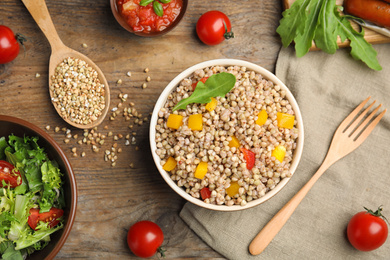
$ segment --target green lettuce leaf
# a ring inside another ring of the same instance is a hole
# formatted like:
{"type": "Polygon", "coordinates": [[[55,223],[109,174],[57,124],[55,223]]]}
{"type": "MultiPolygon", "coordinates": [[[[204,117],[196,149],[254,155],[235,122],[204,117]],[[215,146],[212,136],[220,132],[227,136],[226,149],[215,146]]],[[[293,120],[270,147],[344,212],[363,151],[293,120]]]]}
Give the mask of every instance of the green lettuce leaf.
{"type": "Polygon", "coordinates": [[[41,170],[42,174],[43,190],[42,196],[40,200],[39,199],[40,212],[48,212],[54,205],[57,201],[58,196],[59,198],[60,188],[62,183],[61,178],[62,175],[59,169],[53,165],[49,160],[42,165],[41,170]]]}

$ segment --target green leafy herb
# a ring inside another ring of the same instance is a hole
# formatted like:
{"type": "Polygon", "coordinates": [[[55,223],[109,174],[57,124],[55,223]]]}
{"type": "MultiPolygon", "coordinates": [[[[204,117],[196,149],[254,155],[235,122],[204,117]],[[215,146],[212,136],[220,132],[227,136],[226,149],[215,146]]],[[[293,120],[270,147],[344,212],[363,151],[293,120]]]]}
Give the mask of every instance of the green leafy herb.
{"type": "Polygon", "coordinates": [[[153,0],[141,0],[139,4],[141,6],[147,6],[148,4],[153,2],[153,0]]]}
{"type": "Polygon", "coordinates": [[[156,15],[157,15],[161,17],[163,16],[163,8],[161,3],[166,4],[172,1],[170,0],[158,0],[160,1],[154,0],[141,0],[139,4],[141,6],[146,6],[151,3],[152,3],[153,9],[156,15]]]}
{"type": "Polygon", "coordinates": [[[220,72],[222,73],[212,75],[208,78],[205,83],[200,81],[198,82],[194,91],[190,97],[180,100],[173,109],[173,111],[180,109],[185,109],[188,104],[197,103],[201,103],[201,104],[210,102],[212,97],[218,97],[216,96],[224,97],[234,86],[236,82],[236,78],[232,73],[220,72]]]}
{"type": "Polygon", "coordinates": [[[283,17],[280,21],[280,24],[276,31],[281,36],[283,46],[287,48],[294,40],[296,53],[297,57],[302,57],[307,53],[312,45],[313,39],[317,47],[330,54],[335,53],[338,48],[337,41],[338,35],[343,43],[346,39],[350,40],[351,54],[354,59],[363,61],[370,69],[378,70],[382,69],[377,59],[377,53],[373,47],[364,38],[364,30],[358,32],[354,30],[349,21],[353,17],[341,15],[340,11],[342,7],[336,5],[336,0],[296,0],[291,7],[283,12],[283,17]]]}
{"type": "Polygon", "coordinates": [[[161,17],[163,16],[163,8],[160,2],[156,1],[154,1],[153,4],[153,9],[156,14],[157,15],[161,17]]]}

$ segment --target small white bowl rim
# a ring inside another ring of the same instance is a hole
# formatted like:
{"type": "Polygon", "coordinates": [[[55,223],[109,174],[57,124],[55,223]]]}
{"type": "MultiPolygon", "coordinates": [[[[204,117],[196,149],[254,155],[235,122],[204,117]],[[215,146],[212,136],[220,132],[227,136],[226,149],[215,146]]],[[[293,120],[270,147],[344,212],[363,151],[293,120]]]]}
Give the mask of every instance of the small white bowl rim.
{"type": "Polygon", "coordinates": [[[190,76],[194,71],[208,67],[215,66],[236,66],[245,67],[249,70],[252,70],[259,73],[265,78],[280,86],[282,89],[286,91],[286,95],[295,113],[295,118],[297,122],[298,134],[297,145],[295,149],[291,166],[289,171],[293,176],[298,165],[302,154],[304,141],[304,131],[301,113],[297,102],[291,92],[283,82],[272,73],[259,65],[247,61],[235,59],[215,59],[196,64],[183,71],[170,82],[161,94],[155,105],[150,122],[150,130],[149,134],[151,150],[154,161],[157,168],[163,178],[171,188],[183,198],[192,203],[208,209],[220,211],[236,211],[250,208],[261,204],[271,198],[283,188],[289,181],[291,177],[285,178],[280,181],[275,188],[268,192],[262,197],[248,202],[245,206],[237,205],[232,206],[208,204],[197,198],[192,197],[190,194],[186,193],[184,189],[180,187],[170,178],[170,174],[164,170],[160,163],[161,160],[155,152],[157,148],[155,140],[156,131],[155,128],[158,118],[158,113],[165,103],[169,94],[178,86],[182,79],[190,76]]]}

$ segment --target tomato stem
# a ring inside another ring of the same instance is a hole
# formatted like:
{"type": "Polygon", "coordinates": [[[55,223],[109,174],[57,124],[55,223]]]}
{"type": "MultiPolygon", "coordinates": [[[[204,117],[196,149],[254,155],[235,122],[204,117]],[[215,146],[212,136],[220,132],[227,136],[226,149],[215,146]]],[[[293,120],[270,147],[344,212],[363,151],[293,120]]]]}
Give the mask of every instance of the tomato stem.
{"type": "Polygon", "coordinates": [[[25,42],[27,41],[27,38],[23,35],[19,33],[16,33],[15,37],[18,42],[22,45],[24,52],[24,57],[26,52],[26,51],[24,43],[25,42]]]}
{"type": "Polygon", "coordinates": [[[227,39],[234,38],[234,33],[231,31],[229,32],[226,24],[224,20],[223,22],[225,29],[224,38],[227,39]]]}
{"type": "Polygon", "coordinates": [[[387,223],[389,223],[386,217],[381,213],[383,209],[382,210],[382,206],[379,206],[377,210],[375,212],[370,209],[369,209],[365,207],[364,208],[368,213],[374,216],[383,218],[387,223]]]}
{"type": "Polygon", "coordinates": [[[162,247],[159,247],[157,250],[157,251],[163,259],[164,257],[165,259],[165,253],[167,250],[162,247]]]}

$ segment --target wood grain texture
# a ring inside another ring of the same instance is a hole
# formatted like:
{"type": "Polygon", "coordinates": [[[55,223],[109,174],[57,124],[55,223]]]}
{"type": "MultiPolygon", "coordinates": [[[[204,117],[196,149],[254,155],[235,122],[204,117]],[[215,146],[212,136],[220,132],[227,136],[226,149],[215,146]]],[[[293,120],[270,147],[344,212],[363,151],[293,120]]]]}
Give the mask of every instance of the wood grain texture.
{"type": "MultiPolygon", "coordinates": [[[[127,121],[120,115],[109,121],[110,111],[104,122],[98,127],[97,132],[106,134],[110,131],[124,135],[135,133],[137,144],[126,146],[123,138],[116,142],[122,149],[115,167],[104,161],[104,150],[110,149],[114,141],[112,137],[108,139],[96,154],[90,146],[77,144],[84,132],[66,124],[58,115],[50,101],[48,86],[48,67],[51,50],[47,40],[20,0],[2,0],[0,7],[0,23],[28,37],[25,48],[13,62],[0,66],[0,114],[19,117],[37,125],[43,129],[50,124],[51,128],[47,132],[59,143],[70,159],[75,172],[79,195],[76,219],[71,234],[56,259],[135,259],[126,244],[127,229],[137,221],[147,219],[155,222],[161,226],[165,235],[164,245],[167,250],[166,259],[224,259],[221,255],[204,243],[178,216],[185,201],[168,187],[159,174],[152,160],[148,137],[150,125],[147,121],[137,126],[133,120],[127,121]],[[68,128],[77,138],[64,143],[65,133],[52,130],[57,126],[68,128]],[[73,157],[71,150],[75,146],[78,154],[85,151],[86,157],[73,157]],[[134,164],[134,168],[129,167],[130,162],[134,164]],[[134,125],[132,130],[128,125],[134,125]]],[[[141,38],[125,31],[115,20],[111,12],[109,0],[71,0],[67,1],[51,0],[46,3],[59,36],[65,45],[84,54],[94,61],[104,73],[111,89],[111,109],[120,103],[118,96],[121,92],[130,96],[123,105],[127,107],[130,101],[135,103],[135,109],[145,117],[149,116],[161,92],[170,81],[183,70],[199,62],[217,58],[236,58],[253,62],[273,72],[277,56],[281,46],[280,39],[275,31],[281,18],[282,2],[273,0],[211,1],[206,4],[202,1],[191,0],[184,19],[173,31],[159,38],[141,38]],[[217,46],[206,46],[199,41],[195,33],[195,25],[200,15],[209,10],[220,10],[227,14],[231,20],[236,37],[217,46]],[[146,89],[141,88],[147,76],[152,77],[146,89]],[[128,71],[132,73],[131,77],[125,76],[128,71]],[[82,47],[83,42],[87,44],[87,48],[82,47]],[[122,78],[122,84],[115,83],[122,78]],[[150,72],[143,72],[148,67],[150,72]]]]}
{"type": "MultiPolygon", "coordinates": [[[[374,44],[389,43],[390,41],[390,37],[385,36],[367,28],[364,28],[365,35],[364,37],[368,43],[374,44]]],[[[283,0],[283,4],[285,10],[291,7],[291,5],[296,1],[294,0],[283,0]]],[[[346,47],[350,46],[350,44],[349,40],[342,42],[339,37],[337,43],[339,47],[346,47]]],[[[360,31],[361,27],[356,23],[355,22],[351,22],[353,27],[356,31],[360,31]]],[[[343,4],[343,0],[336,0],[336,4],[342,6],[343,4]]],[[[319,50],[313,42],[313,47],[312,45],[311,50],[319,50]]]]}

